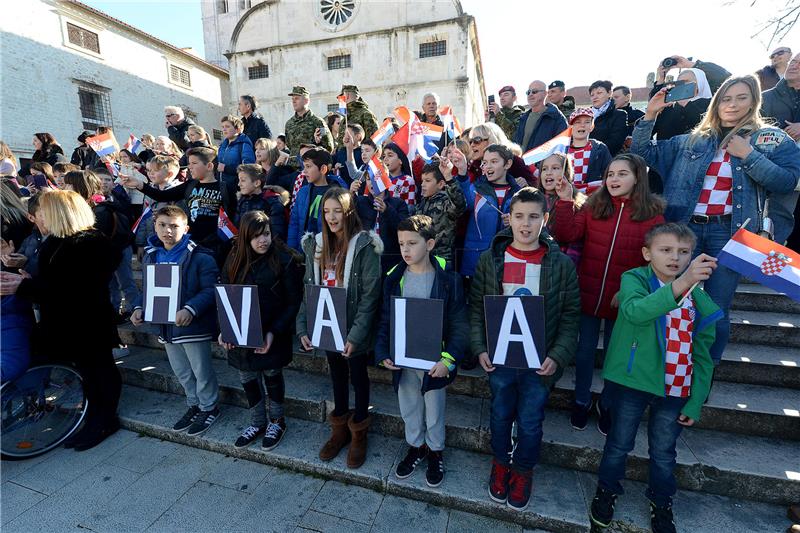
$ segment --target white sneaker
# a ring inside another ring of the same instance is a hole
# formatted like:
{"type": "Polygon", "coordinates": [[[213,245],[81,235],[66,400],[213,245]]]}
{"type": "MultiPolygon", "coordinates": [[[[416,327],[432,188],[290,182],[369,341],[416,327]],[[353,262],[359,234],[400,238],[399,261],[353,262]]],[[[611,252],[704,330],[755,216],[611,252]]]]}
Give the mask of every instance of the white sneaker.
{"type": "Polygon", "coordinates": [[[121,345],[116,348],[113,348],[112,351],[113,357],[116,359],[120,359],[129,355],[130,355],[130,351],[127,345],[121,345]]]}

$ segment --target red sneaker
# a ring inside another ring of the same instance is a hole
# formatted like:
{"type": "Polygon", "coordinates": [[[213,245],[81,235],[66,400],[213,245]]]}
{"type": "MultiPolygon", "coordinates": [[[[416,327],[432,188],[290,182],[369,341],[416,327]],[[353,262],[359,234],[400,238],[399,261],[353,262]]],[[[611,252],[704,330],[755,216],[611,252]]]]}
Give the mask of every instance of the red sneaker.
{"type": "Polygon", "coordinates": [[[507,502],[508,507],[517,511],[522,511],[526,509],[529,503],[532,491],[532,471],[524,472],[519,472],[515,470],[511,470],[509,485],[509,492],[507,502]]]}
{"type": "Polygon", "coordinates": [[[496,502],[501,504],[506,503],[508,496],[509,478],[511,474],[511,469],[507,466],[500,463],[494,458],[492,461],[492,468],[489,482],[488,491],[491,499],[496,502]]]}

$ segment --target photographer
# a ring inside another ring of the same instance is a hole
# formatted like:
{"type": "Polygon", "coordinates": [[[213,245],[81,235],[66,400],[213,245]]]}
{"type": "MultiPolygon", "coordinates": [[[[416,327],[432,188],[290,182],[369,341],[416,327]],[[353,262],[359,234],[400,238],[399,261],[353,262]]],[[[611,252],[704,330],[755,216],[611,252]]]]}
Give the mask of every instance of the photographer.
{"type": "Polygon", "coordinates": [[[659,64],[656,70],[656,80],[650,94],[651,99],[664,85],[667,73],[674,68],[682,69],[696,68],[704,72],[708,81],[712,96],[717,91],[727,78],[731,77],[731,73],[719,65],[712,63],[689,59],[679,55],[673,55],[662,60],[659,64]]]}

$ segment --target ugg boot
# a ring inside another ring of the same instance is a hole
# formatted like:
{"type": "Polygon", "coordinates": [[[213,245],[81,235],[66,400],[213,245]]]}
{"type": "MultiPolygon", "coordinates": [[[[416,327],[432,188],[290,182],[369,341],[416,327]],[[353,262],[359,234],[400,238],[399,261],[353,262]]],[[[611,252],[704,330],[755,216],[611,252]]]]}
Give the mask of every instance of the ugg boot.
{"type": "Polygon", "coordinates": [[[369,416],[361,422],[355,423],[351,417],[348,422],[351,438],[351,444],[348,452],[347,463],[348,468],[359,468],[365,462],[367,449],[367,431],[371,421],[371,417],[369,416]]]}
{"type": "Polygon", "coordinates": [[[343,447],[347,445],[351,438],[351,434],[347,426],[351,413],[349,412],[339,416],[330,415],[329,419],[331,427],[331,436],[323,446],[319,453],[319,458],[323,461],[331,461],[339,454],[343,447]]]}

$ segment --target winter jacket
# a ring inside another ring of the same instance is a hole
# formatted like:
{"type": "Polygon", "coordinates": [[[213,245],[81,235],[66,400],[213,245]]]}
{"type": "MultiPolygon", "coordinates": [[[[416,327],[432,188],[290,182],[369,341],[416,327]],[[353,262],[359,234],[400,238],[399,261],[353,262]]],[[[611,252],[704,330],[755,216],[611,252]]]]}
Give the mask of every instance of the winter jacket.
{"type": "Polygon", "coordinates": [[[99,230],[111,240],[112,244],[120,250],[123,250],[133,243],[134,236],[130,228],[133,224],[118,201],[111,201],[105,201],[94,206],[93,211],[95,215],[95,228],[99,230]]]}
{"type": "MultiPolygon", "coordinates": [[[[542,233],[539,240],[542,246],[547,246],[547,251],[542,261],[540,278],[539,295],[544,296],[545,318],[546,355],[559,365],[554,375],[542,378],[547,387],[551,387],[559,380],[564,370],[573,360],[577,349],[580,315],[580,299],[576,272],[572,261],[560,251],[557,244],[547,233],[542,233]]],[[[484,295],[503,295],[502,284],[506,248],[513,242],[512,230],[507,228],[495,236],[490,248],[481,255],[470,289],[471,315],[471,343],[472,353],[477,354],[488,351],[485,322],[484,295]]]]}
{"type": "MultiPolygon", "coordinates": [[[[531,167],[524,163],[524,161],[521,157],[514,155],[512,162],[512,166],[508,169],[507,174],[522,178],[529,184],[535,186],[537,185],[536,179],[531,169],[531,167]]],[[[467,172],[470,182],[474,182],[483,175],[482,168],[481,169],[482,158],[470,161],[467,172]]]]}
{"type": "Polygon", "coordinates": [[[776,86],[782,79],[773,66],[767,65],[755,73],[759,79],[762,91],[770,90],[776,86]]]}
{"type": "MultiPolygon", "coordinates": [[[[280,273],[275,273],[269,264],[266,254],[259,256],[251,265],[243,280],[238,283],[245,285],[257,285],[262,330],[263,334],[272,333],[274,337],[270,350],[265,354],[255,354],[251,348],[237,348],[228,351],[227,358],[229,365],[239,370],[252,371],[283,368],[292,361],[292,333],[294,329],[296,316],[303,298],[302,269],[297,257],[288,251],[275,251],[279,255],[280,273]]],[[[228,275],[230,263],[234,257],[231,253],[221,273],[222,284],[230,284],[236,282],[228,275]]],[[[250,246],[249,242],[240,245],[250,246]]]]}
{"type": "Polygon", "coordinates": [[[93,169],[98,165],[99,159],[93,149],[87,145],[83,144],[74,149],[70,161],[71,163],[80,167],[80,169],[93,169]]]}
{"type": "MultiPolygon", "coordinates": [[[[665,397],[666,322],[668,313],[679,306],[673,294],[671,282],[662,286],[649,265],[625,272],[622,277],[619,299],[619,313],[606,354],[602,375],[604,379],[660,397],[665,397]]],[[[695,420],[700,420],[701,409],[709,393],[714,366],[709,351],[715,337],[715,322],[724,315],[703,289],[697,287],[691,293],[695,311],[692,336],[692,382],[690,396],[681,413],[695,420]]]]}
{"type": "Polygon", "coordinates": [[[31,334],[35,322],[32,307],[30,302],[16,295],[8,295],[0,297],[0,382],[4,383],[15,379],[25,373],[31,363],[31,334]]]}
{"type": "Polygon", "coordinates": [[[611,153],[606,145],[601,141],[589,138],[591,148],[588,171],[583,177],[584,183],[603,179],[605,172],[609,165],[612,159],[611,153]]]}
{"type": "Polygon", "coordinates": [[[627,105],[619,109],[625,112],[627,116],[627,136],[631,136],[636,121],[644,116],[644,112],[638,109],[633,108],[629,102],[627,105]]]}
{"type": "Polygon", "coordinates": [[[233,141],[229,141],[227,138],[223,140],[219,147],[217,158],[218,163],[224,164],[224,168],[219,177],[226,181],[237,183],[238,179],[237,169],[240,164],[244,164],[255,163],[255,155],[252,141],[243,133],[237,136],[233,141]]]}
{"type": "Polygon", "coordinates": [[[581,307],[584,314],[605,319],[616,319],[617,309],[611,307],[611,301],[619,290],[621,276],[625,271],[646,264],[641,252],[644,242],[644,236],[654,226],[664,222],[664,217],[660,215],[641,222],[633,221],[631,217],[633,210],[629,200],[612,197],[614,212],[609,218],[599,219],[592,217],[591,207],[585,205],[580,209],[576,209],[573,201],[558,201],[555,210],[556,221],[554,238],[562,244],[583,241],[584,246],[579,267],[579,279],[581,295],[581,307]]]}
{"type": "Polygon", "coordinates": [[[239,196],[236,214],[233,220],[238,229],[242,216],[249,211],[262,211],[268,215],[270,219],[270,226],[272,234],[281,238],[285,244],[288,230],[284,207],[278,195],[272,191],[258,192],[260,193],[244,196],[239,196]]]}
{"type": "Polygon", "coordinates": [[[658,140],[665,140],[670,139],[676,136],[689,133],[699,124],[707,110],[711,100],[706,98],[688,102],[685,106],[678,104],[664,109],[657,118],[652,132],[658,140]]]}
{"type": "MultiPolygon", "coordinates": [[[[150,239],[142,260],[143,272],[147,265],[161,263],[176,263],[180,266],[181,286],[179,308],[187,310],[194,316],[189,326],[182,327],[172,324],[159,324],[159,342],[176,344],[183,343],[209,341],[215,338],[218,329],[215,303],[214,288],[219,276],[219,270],[211,251],[195,244],[188,234],[168,252],[163,244],[156,235],[150,239]],[[165,261],[159,260],[159,255],[165,256],[165,261]]],[[[144,291],[137,298],[134,310],[143,308],[144,291]]]]}
{"type": "Polygon", "coordinates": [[[262,115],[260,113],[254,112],[248,117],[241,117],[244,125],[243,132],[251,141],[254,145],[259,138],[271,138],[272,134],[270,129],[262,115]]]}
{"type": "Polygon", "coordinates": [[[39,253],[44,239],[37,227],[34,227],[30,234],[24,240],[18,248],[17,252],[23,255],[27,258],[24,268],[25,271],[32,276],[36,276],[38,272],[39,253]]]}
{"type": "MultiPolygon", "coordinates": [[[[797,186],[800,178],[800,149],[786,133],[778,129],[767,127],[751,133],[750,142],[754,149],[744,160],[731,156],[730,161],[733,177],[732,194],[732,231],[736,231],[749,217],[751,221],[748,230],[759,232],[762,219],[760,212],[766,195],[778,195],[792,193],[797,186]]],[[[640,120],[635,127],[631,152],[641,156],[664,178],[664,197],[667,201],[666,220],[688,224],[698,200],[706,172],[718,149],[719,140],[715,137],[700,138],[691,146],[689,134],[662,141],[650,141],[654,121],[640,120]]],[[[794,226],[787,219],[774,217],[776,242],[783,242],[794,226]]]]}
{"type": "MultiPolygon", "coordinates": [[[[333,156],[333,165],[335,169],[337,164],[341,165],[338,170],[338,174],[342,181],[347,184],[348,187],[353,182],[356,177],[350,171],[350,169],[347,164],[347,153],[346,148],[342,147],[337,150],[333,156]]],[[[353,149],[353,157],[354,161],[361,162],[361,150],[360,146],[353,149]]]]}
{"type": "Polygon", "coordinates": [[[500,110],[495,114],[494,121],[503,131],[506,135],[508,139],[513,139],[517,130],[521,115],[525,112],[525,108],[519,105],[515,105],[509,108],[500,107],[500,110]]]}
{"type": "Polygon", "coordinates": [[[416,214],[431,216],[433,221],[436,243],[432,251],[433,254],[444,259],[451,265],[453,264],[457,222],[466,209],[466,200],[463,192],[457,180],[451,179],[445,182],[445,188],[428,198],[422,197],[416,208],[416,214]]]}
{"type": "Polygon", "coordinates": [[[576,108],[575,100],[573,96],[567,95],[563,99],[562,103],[557,105],[560,112],[568,119],[572,112],[574,112],[576,108]]]}
{"type": "Polygon", "coordinates": [[[191,141],[188,136],[188,128],[195,124],[192,119],[187,117],[177,125],[171,125],[167,127],[168,136],[178,147],[182,151],[186,151],[191,141]]]}
{"type": "Polygon", "coordinates": [[[619,153],[623,146],[628,133],[628,116],[626,112],[615,108],[613,101],[605,111],[594,119],[594,128],[589,136],[604,143],[613,157],[619,153]]]}
{"type": "MultiPolygon", "coordinates": [[[[135,232],[135,242],[136,246],[142,248],[146,247],[149,238],[155,235],[154,222],[154,216],[150,216],[141,221],[135,232]]],[[[171,202],[166,202],[158,201],[150,198],[149,203],[153,215],[163,206],[175,204],[188,213],[188,209],[185,201],[171,202]]],[[[166,190],[181,185],[181,184],[176,178],[164,184],[160,190],[166,190]]]]}
{"type": "Polygon", "coordinates": [[[291,194],[294,186],[295,179],[299,173],[297,170],[288,165],[283,165],[279,166],[273,165],[267,174],[266,179],[266,185],[273,185],[280,186],[291,194]]]}
{"type": "Polygon", "coordinates": [[[524,139],[525,129],[525,125],[530,115],[530,109],[521,115],[513,141],[522,148],[523,153],[544,143],[551,139],[568,128],[567,120],[558,108],[552,104],[546,103],[545,108],[528,141],[526,146],[522,145],[524,139]]]}
{"type": "MultiPolygon", "coordinates": [[[[346,103],[347,119],[347,124],[360,124],[365,132],[365,138],[370,138],[378,128],[376,117],[365,102],[359,97],[356,100],[346,103]]],[[[347,128],[341,126],[339,134],[336,140],[336,146],[343,146],[343,140],[344,134],[347,128]]]]}
{"type": "Polygon", "coordinates": [[[380,236],[383,244],[383,252],[381,256],[381,272],[385,272],[402,260],[399,246],[397,228],[400,222],[410,216],[408,205],[401,198],[395,198],[384,195],[385,210],[381,213],[374,209],[374,196],[360,194],[355,197],[356,211],[364,229],[375,231],[376,220],[378,224],[377,232],[380,236]]]}
{"type": "MultiPolygon", "coordinates": [[[[445,270],[445,260],[430,253],[430,260],[435,270],[435,276],[429,299],[443,300],[443,310],[442,351],[448,353],[456,363],[456,367],[446,378],[433,378],[426,372],[423,378],[421,393],[446,387],[455,380],[458,366],[469,348],[469,321],[461,277],[457,273],[445,270]]],[[[383,297],[375,351],[375,363],[379,365],[384,360],[390,358],[390,345],[393,341],[390,334],[392,296],[402,296],[403,283],[407,265],[403,260],[389,271],[383,284],[383,297]]],[[[403,370],[392,371],[392,378],[395,391],[398,390],[403,370]]]]}
{"type": "Polygon", "coordinates": [[[506,175],[510,189],[506,194],[503,204],[499,206],[494,188],[488,181],[486,177],[482,176],[471,185],[466,175],[457,177],[466,201],[467,211],[469,217],[460,272],[465,276],[472,276],[474,272],[480,256],[491,244],[496,233],[503,228],[503,222],[498,209],[504,213],[508,213],[510,201],[513,196],[520,188],[512,176],[506,175]]]}
{"type": "Polygon", "coordinates": [[[764,118],[776,120],[776,126],[782,129],[786,128],[786,122],[800,122],[800,90],[794,89],[789,86],[785,79],[781,79],[775,87],[762,93],[762,102],[761,113],[764,118]]]}
{"type": "MultiPolygon", "coordinates": [[[[305,233],[307,226],[307,220],[309,215],[310,201],[313,185],[307,183],[301,187],[296,196],[290,215],[288,231],[287,244],[298,251],[302,251],[301,244],[301,237],[305,233]]],[[[328,185],[346,187],[343,181],[335,175],[327,175],[327,181],[328,185]]],[[[323,221],[323,210],[321,205],[318,211],[318,227],[321,228],[323,221]]]]}
{"type": "MultiPolygon", "coordinates": [[[[353,354],[363,355],[374,348],[375,335],[381,296],[381,275],[379,258],[383,250],[383,246],[380,237],[373,232],[362,231],[350,239],[345,257],[344,278],[344,286],[347,290],[347,336],[345,340],[353,345],[353,354]]],[[[313,235],[307,232],[302,239],[302,246],[305,257],[304,285],[320,285],[321,276],[319,255],[322,247],[322,234],[313,235]]],[[[308,335],[305,298],[297,314],[296,329],[298,338],[308,335]]]]}
{"type": "Polygon", "coordinates": [[[200,140],[196,141],[193,141],[188,144],[186,151],[182,155],[179,160],[179,165],[182,169],[186,169],[188,165],[188,156],[187,151],[193,148],[211,148],[210,144],[204,140],[200,140]]]}
{"type": "Polygon", "coordinates": [[[36,150],[31,158],[31,162],[46,162],[52,166],[58,163],[67,163],[69,161],[64,154],[63,149],[58,145],[54,144],[49,146],[47,150],[36,150]]]}

